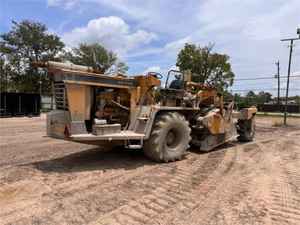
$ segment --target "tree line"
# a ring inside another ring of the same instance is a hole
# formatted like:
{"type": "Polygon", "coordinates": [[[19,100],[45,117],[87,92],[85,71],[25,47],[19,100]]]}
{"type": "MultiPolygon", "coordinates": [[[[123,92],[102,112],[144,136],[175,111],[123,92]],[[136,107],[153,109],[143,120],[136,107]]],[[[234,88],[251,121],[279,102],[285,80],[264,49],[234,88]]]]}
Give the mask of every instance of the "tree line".
{"type": "Polygon", "coordinates": [[[257,95],[255,92],[251,91],[250,91],[244,96],[239,95],[241,94],[237,94],[237,93],[232,96],[234,100],[240,109],[241,108],[253,106],[256,106],[262,104],[268,103],[272,101],[272,94],[268,92],[260,91],[257,95]]]}
{"type": "Polygon", "coordinates": [[[96,43],[92,44],[88,44],[82,43],[78,46],[68,51],[59,36],[50,33],[45,25],[40,23],[27,20],[25,20],[18,23],[19,22],[12,21],[12,26],[10,31],[0,35],[0,67],[1,91],[11,91],[35,93],[39,93],[40,89],[46,95],[51,93],[50,77],[48,77],[44,70],[37,69],[32,67],[31,64],[34,61],[47,61],[70,62],[81,65],[96,67],[103,72],[106,72],[114,66],[116,71],[124,74],[128,69],[127,65],[119,60],[116,54],[106,49],[100,44],[96,43]]]}
{"type": "MultiPolygon", "coordinates": [[[[46,61],[48,60],[62,62],[69,62],[81,65],[89,66],[96,68],[104,73],[112,71],[119,73],[126,73],[128,70],[126,63],[119,60],[116,53],[108,50],[99,43],[94,43],[90,44],[82,43],[70,50],[66,50],[66,46],[62,41],[60,37],[55,34],[50,33],[45,24],[33,21],[25,20],[20,22],[12,21],[11,30],[0,35],[0,77],[1,81],[0,86],[1,91],[10,91],[38,93],[42,90],[42,94],[47,95],[51,94],[51,81],[44,70],[34,68],[30,65],[34,61],[46,61]]],[[[192,79],[197,82],[206,83],[216,86],[221,91],[226,91],[228,87],[233,85],[234,77],[229,60],[229,56],[213,52],[213,44],[203,47],[188,43],[184,47],[178,54],[176,66],[182,71],[189,70],[193,73],[192,79]]]]}
{"type": "MultiPolygon", "coordinates": [[[[226,92],[224,96],[226,101],[233,100],[238,108],[243,108],[253,106],[260,106],[265,104],[278,105],[284,105],[285,103],[285,97],[283,97],[279,98],[279,102],[277,97],[273,97],[271,93],[263,91],[258,92],[257,94],[253,91],[248,91],[245,95],[237,94],[239,93],[231,94],[230,92],[226,92]]],[[[297,96],[292,96],[288,97],[288,104],[295,104],[300,106],[300,95],[295,95],[297,96]]]]}

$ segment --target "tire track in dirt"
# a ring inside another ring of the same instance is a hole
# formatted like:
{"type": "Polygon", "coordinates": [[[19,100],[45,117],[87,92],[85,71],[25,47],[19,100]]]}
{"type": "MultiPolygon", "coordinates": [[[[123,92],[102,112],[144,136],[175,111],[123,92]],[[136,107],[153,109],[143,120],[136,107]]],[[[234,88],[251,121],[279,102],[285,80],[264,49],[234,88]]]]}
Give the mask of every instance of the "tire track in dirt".
{"type": "Polygon", "coordinates": [[[189,210],[195,207],[197,203],[192,192],[195,189],[203,182],[208,179],[209,173],[217,169],[219,165],[225,157],[225,151],[223,150],[208,153],[208,158],[203,164],[196,161],[190,165],[178,166],[174,169],[173,177],[161,183],[149,194],[144,196],[140,199],[135,200],[105,215],[98,218],[96,222],[92,222],[91,224],[111,224],[115,225],[120,224],[146,224],[148,223],[153,224],[153,219],[159,215],[167,211],[171,208],[180,203],[183,203],[183,207],[189,210]]]}
{"type": "MultiPolygon", "coordinates": [[[[83,203],[84,199],[88,199],[89,195],[96,195],[93,197],[97,197],[97,190],[102,195],[104,189],[106,194],[110,191],[117,191],[113,189],[116,189],[122,183],[134,178],[141,174],[149,175],[149,173],[156,168],[151,168],[149,171],[145,170],[139,170],[132,173],[127,174],[122,171],[119,173],[110,176],[105,179],[99,185],[99,180],[96,179],[96,176],[83,177],[78,180],[72,180],[67,182],[63,182],[62,184],[52,188],[51,192],[42,194],[44,200],[43,204],[48,205],[48,208],[50,208],[50,212],[43,212],[35,213],[41,215],[38,217],[48,218],[50,222],[54,219],[50,216],[51,215],[59,214],[59,211],[67,211],[71,209],[62,209],[61,201],[63,200],[68,205],[83,203]]],[[[0,213],[0,217],[5,220],[9,223],[14,221],[16,218],[16,213],[14,208],[9,210],[5,210],[0,213]]],[[[24,216],[32,216],[32,209],[38,205],[37,201],[35,205],[27,206],[18,209],[19,212],[17,217],[24,216]]],[[[95,204],[92,201],[88,204],[95,204]]],[[[46,220],[42,218],[43,222],[46,220]]],[[[17,183],[13,184],[17,186],[17,183]]],[[[55,224],[53,220],[53,224],[55,224]]]]}
{"type": "Polygon", "coordinates": [[[300,198],[296,196],[292,193],[291,187],[286,177],[278,177],[277,181],[272,185],[274,186],[271,191],[272,205],[270,208],[270,213],[271,219],[274,224],[299,224],[300,222],[300,198]]]}
{"type": "MultiPolygon", "coordinates": [[[[201,185],[199,187],[199,191],[195,190],[194,197],[199,202],[192,211],[181,211],[179,206],[169,212],[164,213],[156,224],[180,225],[185,224],[245,224],[266,224],[267,214],[267,204],[264,199],[265,195],[257,191],[258,185],[263,186],[265,184],[258,183],[256,177],[264,175],[264,165],[263,161],[268,159],[263,156],[262,150],[259,145],[266,140],[236,146],[235,153],[230,159],[227,153],[227,160],[224,159],[220,168],[211,174],[211,179],[207,179],[211,184],[208,189],[201,185]]],[[[267,140],[267,144],[275,141],[273,140],[267,140]]]]}
{"type": "MultiPolygon", "coordinates": [[[[148,165],[142,166],[146,159],[113,155],[106,161],[99,160],[99,164],[103,163],[107,166],[101,167],[94,165],[99,158],[75,161],[71,163],[61,160],[39,164],[40,168],[36,167],[31,164],[22,165],[16,164],[8,168],[7,174],[3,167],[0,176],[8,175],[10,188],[20,187],[29,190],[35,189],[29,185],[40,185],[39,189],[27,198],[12,204],[2,204],[5,210],[11,214],[2,214],[3,207],[0,211],[0,224],[15,224],[19,225],[30,224],[96,224],[105,221],[109,224],[200,224],[194,221],[204,224],[263,224],[260,219],[265,216],[258,214],[259,210],[265,213],[264,202],[256,204],[260,199],[250,195],[252,190],[248,187],[259,189],[253,182],[259,175],[254,165],[254,171],[249,175],[248,160],[240,164],[239,160],[250,159],[253,170],[253,164],[261,165],[261,161],[267,157],[261,155],[261,151],[255,144],[251,143],[239,147],[238,154],[230,148],[218,156],[223,150],[200,155],[192,153],[185,160],[168,164],[148,165]],[[238,215],[233,220],[229,217],[230,213],[238,215]],[[74,164],[82,164],[73,169],[74,164]],[[193,221],[189,217],[200,218],[193,221]],[[224,205],[222,201],[227,201],[228,205],[224,205]],[[134,159],[141,163],[133,163],[134,159]],[[13,179],[14,175],[21,179],[13,179]],[[39,193],[40,189],[44,189],[43,193],[39,193]],[[239,158],[245,155],[249,158],[239,158]],[[174,220],[175,216],[179,220],[174,220]],[[120,168],[117,164],[121,164],[120,168]]],[[[273,201],[280,205],[282,201],[281,191],[274,187],[275,181],[270,185],[273,189],[270,206],[277,212],[277,217],[281,217],[282,224],[297,222],[299,206],[298,181],[299,179],[296,160],[300,158],[294,148],[293,155],[277,153],[282,157],[283,164],[278,167],[287,168],[285,172],[278,172],[280,182],[288,183],[288,191],[293,194],[288,197],[289,208],[274,205],[273,201]],[[294,165],[290,164],[290,160],[294,160],[294,165]],[[287,213],[291,218],[286,218],[287,213]]],[[[273,142],[280,132],[281,138],[278,144],[286,137],[296,138],[299,134],[299,130],[293,134],[278,130],[276,137],[268,140],[260,138],[264,151],[273,152],[278,147],[273,142]]],[[[56,155],[60,157],[68,152],[79,150],[68,145],[60,145],[70,150],[58,152],[64,149],[57,149],[47,146],[47,151],[57,150],[50,158],[56,155]]],[[[298,148],[296,143],[289,142],[284,144],[298,148]]],[[[39,154],[38,148],[34,148],[35,154],[39,154]]],[[[23,160],[28,162],[31,156],[23,160]]],[[[40,156],[29,161],[36,161],[40,156]]],[[[16,163],[20,157],[16,156],[16,163]]],[[[4,181],[1,177],[0,182],[4,181]]]]}
{"type": "Polygon", "coordinates": [[[206,157],[205,156],[196,158],[190,157],[181,162],[176,162],[176,164],[159,164],[145,169],[141,168],[137,170],[124,172],[123,170],[117,175],[108,177],[100,183],[94,175],[80,180],[80,183],[72,180],[56,187],[49,193],[43,193],[43,204],[47,205],[49,209],[46,212],[38,209],[39,207],[38,202],[34,205],[26,206],[22,209],[18,209],[18,214],[13,209],[9,212],[2,212],[0,216],[7,224],[12,223],[18,220],[19,223],[27,221],[29,216],[33,220],[42,224],[46,223],[55,224],[62,223],[65,221],[66,224],[81,224],[86,223],[98,214],[107,213],[131,200],[129,197],[136,198],[147,193],[156,187],[156,183],[160,183],[160,177],[171,177],[177,164],[187,164],[187,166],[192,162],[200,163],[204,161],[206,157]],[[136,196],[132,191],[137,190],[142,190],[142,192],[136,196]],[[158,174],[158,176],[151,183],[151,178],[154,174],[158,174]],[[34,216],[32,212],[36,212],[34,216]],[[64,203],[61,203],[62,199],[64,203]]]}
{"type": "Polygon", "coordinates": [[[199,190],[195,190],[194,194],[194,198],[198,199],[198,205],[191,211],[182,212],[182,214],[178,216],[178,210],[174,210],[172,217],[167,223],[156,223],[159,224],[168,224],[172,225],[191,224],[228,224],[234,224],[232,219],[236,216],[237,224],[254,224],[263,219],[264,213],[261,214],[259,210],[255,210],[250,204],[256,200],[251,199],[249,195],[249,188],[255,174],[253,171],[243,171],[245,170],[239,162],[245,153],[251,157],[250,153],[260,151],[256,144],[251,143],[241,146],[234,147],[234,155],[232,152],[231,156],[227,155],[227,160],[224,160],[220,168],[211,174],[211,178],[208,180],[209,188],[205,188],[205,186],[200,185],[199,190]],[[227,212],[229,208],[234,211],[234,215],[227,219],[228,211],[225,215],[224,208],[227,212]],[[239,204],[243,204],[243,212],[239,208],[239,204]]]}
{"type": "MultiPolygon", "coordinates": [[[[170,204],[174,204],[178,201],[182,200],[187,197],[181,194],[184,193],[188,194],[188,188],[183,186],[183,182],[186,182],[185,178],[190,175],[191,170],[191,164],[181,163],[173,167],[171,173],[169,177],[165,177],[162,181],[152,187],[150,194],[147,194],[138,199],[131,201],[127,204],[105,215],[100,218],[101,222],[107,222],[113,224],[121,223],[130,224],[144,224],[144,222],[156,215],[160,213],[170,206],[170,204]],[[177,175],[179,176],[176,178],[172,178],[177,175]]],[[[192,164],[199,166],[204,163],[196,159],[192,164]]]]}
{"type": "Polygon", "coordinates": [[[154,223],[149,222],[148,224],[183,224],[189,220],[191,213],[198,209],[205,210],[210,202],[210,197],[209,196],[217,190],[219,186],[223,186],[223,180],[227,173],[230,173],[234,166],[234,162],[236,161],[237,153],[236,146],[225,150],[223,150],[224,156],[222,160],[216,165],[212,167],[209,166],[199,170],[193,175],[194,183],[194,187],[190,191],[190,197],[181,202],[162,214],[154,220],[154,223]],[[185,206],[187,202],[190,202],[194,200],[194,204],[192,205],[185,206]]]}
{"type": "Polygon", "coordinates": [[[299,166],[299,161],[296,161],[290,158],[293,148],[291,141],[295,133],[293,131],[292,133],[280,138],[276,141],[270,145],[262,145],[263,151],[273,150],[272,154],[276,155],[278,156],[274,162],[276,165],[277,176],[273,176],[273,181],[271,182],[270,193],[270,198],[269,213],[272,224],[278,225],[287,224],[291,225],[295,224],[300,224],[300,192],[293,190],[293,184],[297,183],[298,188],[300,177],[298,167],[296,167],[296,170],[290,170],[289,165],[296,162],[299,166]],[[291,173],[295,175],[295,177],[290,176],[291,173]]]}

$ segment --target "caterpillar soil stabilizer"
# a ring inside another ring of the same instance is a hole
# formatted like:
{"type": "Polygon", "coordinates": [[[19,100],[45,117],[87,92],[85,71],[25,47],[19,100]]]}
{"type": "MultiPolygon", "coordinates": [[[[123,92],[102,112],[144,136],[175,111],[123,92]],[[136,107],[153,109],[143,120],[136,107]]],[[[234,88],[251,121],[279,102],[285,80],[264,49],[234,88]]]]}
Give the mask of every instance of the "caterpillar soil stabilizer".
{"type": "Polygon", "coordinates": [[[108,147],[124,146],[128,148],[142,148],[147,157],[158,162],[167,162],[182,159],[191,145],[202,151],[209,151],[233,138],[237,137],[239,141],[252,141],[255,133],[255,115],[257,111],[256,107],[245,108],[240,111],[233,111],[234,102],[224,103],[223,98],[213,86],[192,82],[190,72],[182,73],[173,70],[165,77],[158,73],[150,73],[143,75],[129,77],[119,74],[112,76],[102,74],[92,68],[70,64],[51,62],[35,62],[34,66],[46,68],[53,81],[56,109],[47,114],[47,134],[52,137],[65,139],[65,140],[108,147]],[[165,80],[165,86],[161,87],[161,79],[165,80]]]}

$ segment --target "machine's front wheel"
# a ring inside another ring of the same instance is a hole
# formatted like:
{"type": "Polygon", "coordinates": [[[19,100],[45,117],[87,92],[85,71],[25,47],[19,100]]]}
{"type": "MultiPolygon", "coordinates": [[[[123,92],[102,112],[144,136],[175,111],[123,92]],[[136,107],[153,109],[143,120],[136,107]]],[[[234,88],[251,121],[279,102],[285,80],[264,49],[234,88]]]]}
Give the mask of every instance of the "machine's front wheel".
{"type": "Polygon", "coordinates": [[[253,140],[255,135],[255,116],[248,120],[239,120],[238,123],[238,130],[237,130],[239,135],[238,138],[239,141],[244,142],[248,142],[253,140]]]}
{"type": "Polygon", "coordinates": [[[145,141],[144,148],[144,152],[147,157],[158,162],[166,162],[178,160],[182,158],[186,151],[189,147],[189,143],[191,139],[190,135],[191,131],[189,124],[186,120],[184,116],[176,112],[169,112],[161,115],[157,118],[155,122],[149,139],[145,141]]]}

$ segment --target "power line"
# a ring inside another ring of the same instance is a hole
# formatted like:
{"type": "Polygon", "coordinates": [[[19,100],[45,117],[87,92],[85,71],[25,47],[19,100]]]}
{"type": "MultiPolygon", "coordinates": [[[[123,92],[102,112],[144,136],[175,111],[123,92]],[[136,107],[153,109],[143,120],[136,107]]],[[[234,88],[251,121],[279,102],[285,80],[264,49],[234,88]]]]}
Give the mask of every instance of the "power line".
{"type": "MultiPolygon", "coordinates": [[[[270,82],[266,81],[262,81],[244,82],[237,82],[233,84],[234,85],[229,88],[233,88],[234,89],[242,87],[243,88],[274,88],[276,87],[277,89],[277,79],[274,79],[274,80],[270,82]]],[[[285,87],[286,81],[281,79],[281,83],[280,81],[281,87],[285,87]]],[[[294,81],[296,81],[299,81],[296,83],[296,82],[294,83],[296,84],[298,84],[298,82],[300,82],[300,79],[298,79],[294,81]]],[[[295,88],[299,88],[294,85],[293,87],[295,88]]]]}
{"type": "MultiPolygon", "coordinates": [[[[255,80],[259,80],[272,79],[276,79],[275,76],[271,76],[267,77],[263,77],[251,78],[246,78],[234,79],[234,81],[240,81],[255,80]]],[[[290,78],[300,77],[300,75],[291,75],[290,78]]],[[[286,79],[289,77],[287,76],[280,76],[280,78],[286,79]]]]}
{"type": "MultiPolygon", "coordinates": [[[[264,88],[260,89],[256,88],[258,89],[238,89],[228,90],[231,92],[241,92],[256,91],[274,91],[278,90],[278,88],[274,88],[266,89],[264,88]]],[[[300,91],[300,88],[291,88],[288,90],[295,91],[300,91]]],[[[280,88],[280,90],[286,90],[286,88],[280,88]]]]}
{"type": "Polygon", "coordinates": [[[298,27],[297,32],[299,36],[299,37],[295,38],[289,38],[280,40],[283,41],[289,41],[290,43],[289,61],[288,68],[288,73],[287,86],[286,91],[285,102],[284,119],[284,125],[286,125],[287,117],[288,100],[289,88],[289,84],[291,73],[290,75],[291,69],[291,63],[292,59],[293,45],[294,41],[299,40],[300,40],[300,29],[298,27]]]}
{"type": "Polygon", "coordinates": [[[280,62],[279,60],[275,63],[277,67],[277,76],[276,74],[275,78],[277,77],[278,82],[277,87],[278,88],[277,95],[277,104],[280,105],[280,62]]]}

